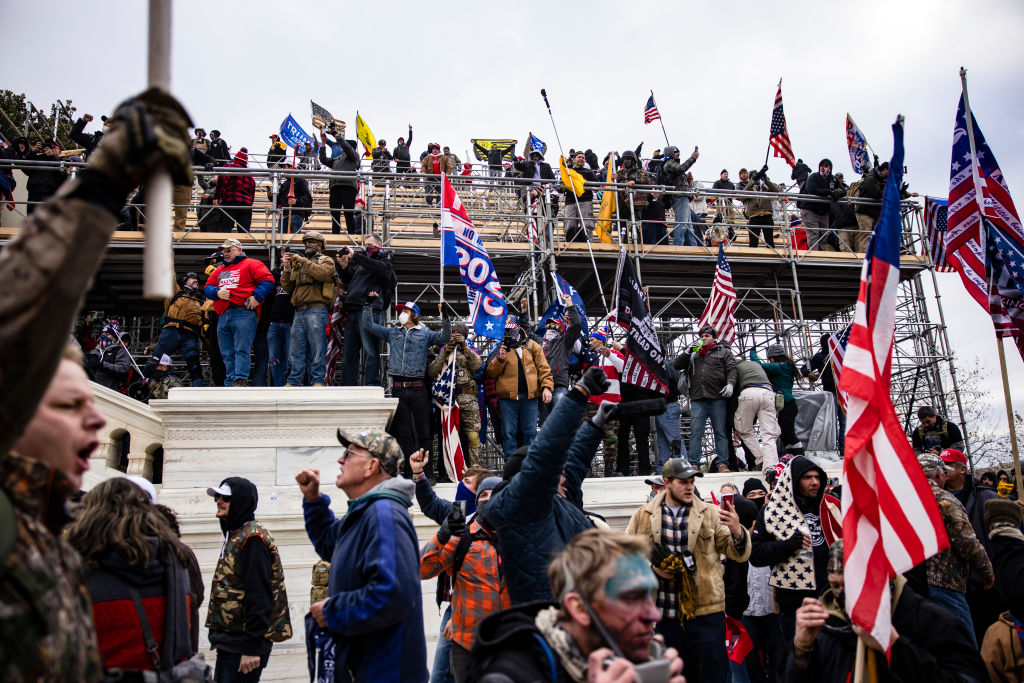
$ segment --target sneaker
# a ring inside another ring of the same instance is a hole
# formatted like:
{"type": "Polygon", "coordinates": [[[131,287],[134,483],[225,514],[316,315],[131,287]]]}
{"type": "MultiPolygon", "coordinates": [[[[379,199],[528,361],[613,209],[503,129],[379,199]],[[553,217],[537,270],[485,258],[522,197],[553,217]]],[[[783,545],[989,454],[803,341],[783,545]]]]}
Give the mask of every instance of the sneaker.
{"type": "Polygon", "coordinates": [[[233,387],[246,387],[248,386],[248,382],[246,380],[242,379],[236,379],[233,383],[233,387]]]}

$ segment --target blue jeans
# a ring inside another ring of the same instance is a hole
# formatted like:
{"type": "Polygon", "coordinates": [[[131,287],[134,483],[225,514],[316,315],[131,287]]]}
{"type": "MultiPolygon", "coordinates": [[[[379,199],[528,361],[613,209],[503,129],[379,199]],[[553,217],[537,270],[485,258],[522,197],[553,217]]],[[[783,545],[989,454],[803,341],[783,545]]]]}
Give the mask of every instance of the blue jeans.
{"type": "Polygon", "coordinates": [[[699,399],[691,401],[691,429],[688,459],[693,465],[699,465],[702,454],[702,446],[701,442],[704,434],[707,420],[710,417],[714,434],[715,450],[718,462],[728,463],[728,442],[726,434],[726,427],[727,401],[723,399],[699,399]]]}
{"type": "Polygon", "coordinates": [[[250,381],[250,386],[267,386],[269,357],[269,352],[267,340],[267,330],[261,330],[257,326],[257,331],[253,341],[252,356],[252,360],[253,366],[250,381]]]}
{"type": "MultiPolygon", "coordinates": [[[[183,357],[190,370],[195,366],[199,366],[200,348],[198,338],[193,333],[173,327],[166,327],[160,333],[152,357],[146,367],[147,374],[158,364],[160,357],[164,354],[168,354],[180,348],[183,357]]],[[[204,386],[202,376],[192,378],[192,386],[204,386]]]]}
{"type": "Polygon", "coordinates": [[[680,246],[698,246],[700,243],[694,231],[691,221],[690,198],[683,196],[677,196],[673,201],[673,209],[675,220],[675,224],[671,236],[673,245],[680,246]]]}
{"type": "Polygon", "coordinates": [[[303,311],[296,310],[290,331],[289,370],[287,384],[291,386],[302,386],[304,377],[308,373],[308,385],[323,384],[325,380],[326,366],[325,358],[326,344],[326,330],[329,318],[326,306],[318,305],[303,311]]]}
{"type": "Polygon", "coordinates": [[[680,457],[687,458],[687,450],[681,439],[681,428],[680,424],[681,408],[678,401],[668,401],[666,410],[663,414],[655,416],[656,429],[658,448],[658,463],[659,469],[672,455],[672,442],[678,442],[680,449],[680,457]]]}
{"type": "MultiPolygon", "coordinates": [[[[354,386],[359,384],[360,350],[366,351],[364,378],[364,386],[380,386],[380,340],[363,330],[361,324],[362,310],[345,312],[342,372],[342,384],[346,386],[354,386]]],[[[381,314],[374,310],[373,316],[374,322],[381,323],[381,314]]]]}
{"type": "Polygon", "coordinates": [[[970,635],[972,644],[978,648],[971,614],[965,594],[947,588],[930,585],[928,587],[930,597],[954,616],[963,622],[967,631],[970,635]]]}
{"type": "Polygon", "coordinates": [[[554,389],[551,402],[547,403],[540,402],[538,406],[538,413],[539,417],[538,428],[543,425],[547,417],[562,398],[567,395],[568,389],[567,387],[556,386],[554,389]]]}
{"type": "Polygon", "coordinates": [[[269,661],[269,654],[260,658],[260,666],[247,674],[242,674],[238,672],[242,654],[228,652],[218,649],[216,659],[214,678],[215,683],[253,683],[259,681],[263,670],[269,661]]]}
{"type": "MultiPolygon", "coordinates": [[[[451,683],[455,680],[451,673],[450,666],[450,659],[451,641],[444,638],[443,635],[439,635],[429,681],[431,683],[451,683]]],[[[442,617],[439,633],[443,634],[446,624],[451,620],[451,607],[449,604],[442,617]]]]}
{"type": "Polygon", "coordinates": [[[304,220],[304,216],[293,211],[289,223],[288,214],[288,206],[284,205],[278,224],[278,230],[280,234],[291,233],[297,233],[301,231],[304,220]]]}
{"type": "Polygon", "coordinates": [[[291,323],[285,322],[272,322],[268,328],[267,339],[269,358],[269,368],[272,386],[279,387],[284,385],[287,373],[291,323]]]}
{"type": "Polygon", "coordinates": [[[504,456],[506,460],[518,447],[531,444],[537,432],[538,406],[539,399],[528,399],[526,394],[520,394],[518,400],[499,399],[499,406],[502,423],[502,439],[504,456]],[[517,441],[517,432],[522,432],[522,441],[517,441]]]}
{"type": "Polygon", "coordinates": [[[231,306],[219,316],[217,332],[218,343],[225,367],[225,386],[232,386],[235,380],[247,381],[249,376],[252,344],[255,337],[257,324],[257,313],[241,307],[231,306]]]}

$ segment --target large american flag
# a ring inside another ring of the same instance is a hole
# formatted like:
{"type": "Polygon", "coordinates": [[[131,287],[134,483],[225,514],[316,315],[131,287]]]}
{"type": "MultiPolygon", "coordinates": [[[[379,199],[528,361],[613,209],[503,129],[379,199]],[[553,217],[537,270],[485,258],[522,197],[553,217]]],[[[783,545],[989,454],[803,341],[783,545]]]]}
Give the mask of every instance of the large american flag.
{"type": "Polygon", "coordinates": [[[724,250],[724,243],[720,242],[715,275],[712,290],[707,304],[698,322],[698,329],[706,325],[711,325],[716,331],[718,340],[730,344],[734,342],[736,336],[735,313],[737,298],[732,277],[731,269],[724,250]]]}
{"type": "Polygon", "coordinates": [[[924,213],[925,231],[927,242],[922,248],[922,255],[928,255],[935,271],[940,272],[952,272],[956,270],[948,261],[946,251],[946,244],[948,205],[947,200],[926,197],[924,213]]]}
{"type": "Polygon", "coordinates": [[[433,399],[441,411],[442,430],[439,436],[442,446],[444,464],[450,478],[454,481],[461,481],[465,467],[464,457],[459,436],[460,413],[458,403],[454,400],[455,386],[455,370],[457,353],[453,351],[444,369],[431,386],[433,399]]]}
{"type": "MultiPolygon", "coordinates": [[[[975,187],[971,152],[966,126],[964,101],[961,95],[956,117],[952,149],[946,240],[946,258],[959,274],[964,285],[968,292],[982,308],[989,310],[988,286],[986,274],[986,255],[981,214],[978,199],[979,189],[975,187]]],[[[975,125],[974,129],[980,133],[975,125]]]]}
{"type": "Polygon", "coordinates": [[[644,116],[645,124],[649,124],[661,118],[654,100],[653,94],[651,94],[644,108],[644,116]]]}
{"type": "Polygon", "coordinates": [[[796,161],[792,148],[784,113],[781,89],[781,79],[780,79],[773,109],[770,131],[770,144],[776,157],[783,157],[792,168],[796,161]]]}
{"type": "Polygon", "coordinates": [[[845,413],[848,411],[848,404],[849,398],[847,392],[838,390],[838,387],[842,371],[846,348],[849,342],[851,330],[851,326],[847,326],[844,330],[837,332],[830,336],[828,342],[828,346],[834,381],[837,388],[837,396],[840,409],[845,413]]]}
{"type": "Polygon", "coordinates": [[[335,289],[336,293],[327,329],[327,344],[325,353],[326,363],[326,382],[328,386],[333,385],[336,372],[337,362],[340,357],[343,343],[343,326],[344,322],[343,303],[344,289],[341,285],[340,279],[335,275],[335,289]]]}
{"type": "Polygon", "coordinates": [[[890,578],[914,567],[949,545],[936,500],[896,415],[891,398],[891,368],[899,271],[901,223],[900,194],[904,156],[902,119],[893,125],[894,151],[883,196],[880,220],[875,228],[862,269],[861,284],[839,389],[849,393],[842,500],[844,541],[846,610],[854,623],[869,631],[888,651],[891,631],[891,609],[890,578]]]}

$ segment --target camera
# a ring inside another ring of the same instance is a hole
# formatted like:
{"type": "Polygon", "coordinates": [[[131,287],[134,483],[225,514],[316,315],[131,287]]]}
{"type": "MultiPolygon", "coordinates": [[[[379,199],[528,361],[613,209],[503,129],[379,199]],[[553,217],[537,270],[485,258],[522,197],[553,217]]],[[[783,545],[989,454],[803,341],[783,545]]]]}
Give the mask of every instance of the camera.
{"type": "Polygon", "coordinates": [[[503,339],[502,344],[510,351],[517,349],[520,345],[519,338],[514,338],[510,335],[506,335],[503,339]]]}
{"type": "Polygon", "coordinates": [[[758,183],[762,182],[767,179],[767,175],[768,165],[766,164],[760,169],[752,174],[751,178],[754,182],[758,183]]]}

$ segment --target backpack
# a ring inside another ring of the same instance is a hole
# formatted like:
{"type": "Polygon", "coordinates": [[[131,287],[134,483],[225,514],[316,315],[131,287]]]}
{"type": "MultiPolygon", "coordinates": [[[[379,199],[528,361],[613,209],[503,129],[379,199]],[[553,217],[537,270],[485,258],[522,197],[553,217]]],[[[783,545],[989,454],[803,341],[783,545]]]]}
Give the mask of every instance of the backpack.
{"type": "Polygon", "coordinates": [[[662,160],[658,165],[656,171],[656,184],[669,187],[674,187],[675,184],[674,177],[669,174],[666,170],[666,160],[662,160]]]}
{"type": "Polygon", "coordinates": [[[863,178],[853,182],[849,187],[847,191],[847,196],[850,197],[855,198],[860,196],[861,187],[864,181],[863,178]]]}

